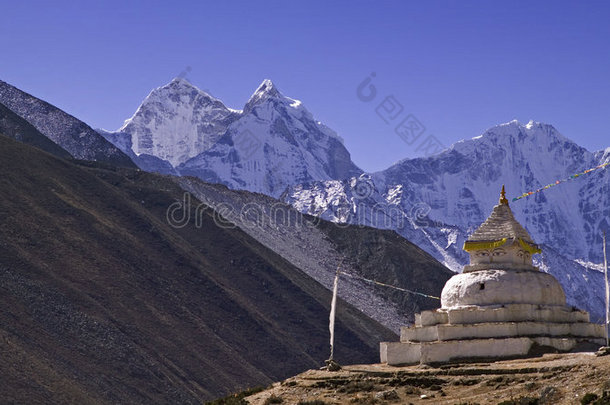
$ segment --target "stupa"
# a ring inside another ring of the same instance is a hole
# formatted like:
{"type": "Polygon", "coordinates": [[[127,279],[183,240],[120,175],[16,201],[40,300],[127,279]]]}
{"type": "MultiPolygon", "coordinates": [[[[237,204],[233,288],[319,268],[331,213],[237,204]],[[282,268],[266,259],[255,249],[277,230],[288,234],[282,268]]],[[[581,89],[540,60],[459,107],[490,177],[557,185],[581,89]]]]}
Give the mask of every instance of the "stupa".
{"type": "Polygon", "coordinates": [[[391,365],[440,363],[468,359],[494,359],[524,357],[549,350],[564,352],[582,349],[594,350],[605,343],[604,326],[589,322],[589,313],[567,305],[565,294],[560,284],[552,275],[543,272],[533,265],[532,255],[541,251],[525,229],[516,221],[505,196],[505,190],[503,185],[500,199],[489,217],[465,242],[464,249],[470,254],[470,265],[465,266],[463,272],[454,276],[445,284],[441,296],[441,308],[416,314],[414,326],[401,328],[400,342],[380,342],[381,362],[391,365]]]}

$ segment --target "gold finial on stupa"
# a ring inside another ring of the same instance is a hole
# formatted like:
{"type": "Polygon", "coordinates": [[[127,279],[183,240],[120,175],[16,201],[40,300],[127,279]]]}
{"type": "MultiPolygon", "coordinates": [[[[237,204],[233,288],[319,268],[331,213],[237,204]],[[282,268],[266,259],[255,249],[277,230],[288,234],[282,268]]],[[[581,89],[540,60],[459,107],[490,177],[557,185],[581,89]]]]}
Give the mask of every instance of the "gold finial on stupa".
{"type": "Polygon", "coordinates": [[[499,201],[500,204],[508,205],[508,201],[506,197],[505,187],[503,184],[501,192],[501,197],[499,201]]]}

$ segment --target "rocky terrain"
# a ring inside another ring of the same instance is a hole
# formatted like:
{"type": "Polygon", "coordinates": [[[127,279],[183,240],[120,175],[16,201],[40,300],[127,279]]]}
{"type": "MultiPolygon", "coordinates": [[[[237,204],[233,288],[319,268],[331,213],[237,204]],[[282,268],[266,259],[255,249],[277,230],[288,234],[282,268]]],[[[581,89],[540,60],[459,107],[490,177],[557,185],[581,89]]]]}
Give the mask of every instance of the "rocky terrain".
{"type": "Polygon", "coordinates": [[[462,363],[450,364],[439,367],[424,366],[394,367],[377,364],[347,366],[339,371],[311,370],[277,383],[261,392],[243,398],[240,403],[236,396],[216,403],[238,403],[258,405],[277,404],[321,405],[328,404],[385,404],[508,405],[535,405],[610,404],[610,356],[597,357],[594,353],[573,353],[569,354],[548,354],[535,358],[490,362],[462,363]]]}
{"type": "Polygon", "coordinates": [[[361,226],[342,226],[301,213],[289,205],[280,202],[266,195],[229,189],[225,186],[206,183],[192,177],[178,177],[174,180],[188,193],[185,198],[195,197],[218,211],[229,221],[303,271],[330,290],[338,267],[344,274],[340,278],[338,295],[363,312],[397,333],[400,327],[413,322],[415,313],[439,307],[439,300],[402,292],[368,283],[345,274],[356,275],[439,297],[445,282],[454,274],[425,252],[393,231],[361,226]]]}
{"type": "Polygon", "coordinates": [[[71,158],[71,155],[65,150],[38,131],[35,127],[2,104],[0,104],[0,133],[18,141],[38,148],[61,158],[71,158]]]}
{"type": "MultiPolygon", "coordinates": [[[[194,211],[186,227],[172,227],[167,220],[167,209],[181,199],[183,192],[172,179],[136,170],[85,162],[67,161],[0,135],[0,279],[0,403],[54,403],[97,404],[108,403],[199,403],[249,386],[267,384],[321,364],[329,353],[328,335],[329,291],[302,271],[236,227],[220,227],[215,221],[219,215],[210,208],[196,227],[194,211]]],[[[346,362],[376,361],[379,340],[396,339],[395,334],[342,300],[338,304],[336,339],[344,344],[336,349],[336,356],[346,362]]]]}
{"type": "Polygon", "coordinates": [[[85,123],[50,104],[16,88],[5,82],[0,80],[0,103],[27,122],[46,137],[65,150],[75,159],[105,162],[113,165],[125,167],[136,167],[130,158],[85,123]]]}

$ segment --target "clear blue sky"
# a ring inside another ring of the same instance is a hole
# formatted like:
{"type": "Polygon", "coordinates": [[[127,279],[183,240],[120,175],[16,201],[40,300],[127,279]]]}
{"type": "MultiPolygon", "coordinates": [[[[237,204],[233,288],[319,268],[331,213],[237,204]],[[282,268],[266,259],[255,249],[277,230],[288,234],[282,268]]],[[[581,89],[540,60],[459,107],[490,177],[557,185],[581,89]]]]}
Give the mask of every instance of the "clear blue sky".
{"type": "Polygon", "coordinates": [[[432,134],[447,146],[460,139],[475,137],[492,125],[516,119],[524,123],[531,119],[554,124],[560,132],[592,151],[610,146],[610,11],[609,2],[453,1],[244,1],[98,2],[88,5],[60,0],[49,2],[3,2],[0,18],[0,78],[65,110],[95,127],[117,129],[135,110],[152,88],[163,85],[189,67],[188,80],[224,101],[229,107],[240,108],[263,79],[271,78],[285,95],[301,100],[317,118],[338,132],[345,140],[355,162],[367,171],[381,170],[400,159],[419,155],[415,145],[405,144],[374,111],[383,97],[391,95],[405,107],[401,117],[412,114],[426,127],[425,135],[432,134]],[[356,88],[369,73],[376,72],[377,99],[367,104],[356,97],[356,88]]]}

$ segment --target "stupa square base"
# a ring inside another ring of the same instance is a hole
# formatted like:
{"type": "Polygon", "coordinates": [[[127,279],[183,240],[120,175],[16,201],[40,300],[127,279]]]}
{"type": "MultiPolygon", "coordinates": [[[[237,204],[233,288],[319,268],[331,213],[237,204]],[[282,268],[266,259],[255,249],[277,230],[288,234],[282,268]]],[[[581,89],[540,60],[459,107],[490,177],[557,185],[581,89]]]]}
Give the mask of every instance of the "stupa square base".
{"type": "Polygon", "coordinates": [[[589,338],[585,339],[570,337],[516,337],[512,338],[497,338],[441,341],[429,342],[380,342],[381,362],[391,365],[429,364],[444,363],[461,360],[482,359],[500,359],[524,357],[531,356],[534,348],[544,347],[562,352],[567,352],[576,348],[579,343],[586,343],[602,346],[606,341],[602,338],[589,338]]]}

